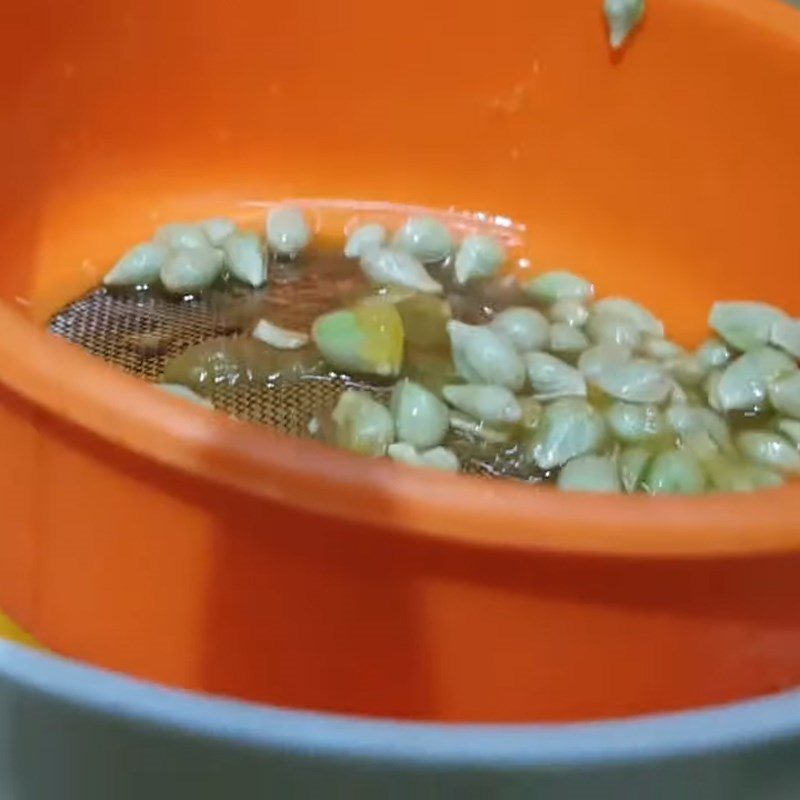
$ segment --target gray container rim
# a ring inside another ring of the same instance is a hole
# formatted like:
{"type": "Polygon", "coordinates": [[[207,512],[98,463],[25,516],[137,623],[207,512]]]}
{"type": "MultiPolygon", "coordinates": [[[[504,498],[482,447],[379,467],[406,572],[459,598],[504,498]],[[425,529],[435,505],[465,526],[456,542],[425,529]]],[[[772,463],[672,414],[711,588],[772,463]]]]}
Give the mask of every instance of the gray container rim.
{"type": "Polygon", "coordinates": [[[410,722],[288,710],[170,689],[4,642],[0,644],[0,679],[25,691],[99,715],[122,719],[129,724],[250,749],[300,754],[310,757],[426,766],[524,768],[654,761],[762,746],[800,733],[800,691],[791,691],[766,698],[694,711],[597,722],[558,724],[450,724],[410,722]]]}

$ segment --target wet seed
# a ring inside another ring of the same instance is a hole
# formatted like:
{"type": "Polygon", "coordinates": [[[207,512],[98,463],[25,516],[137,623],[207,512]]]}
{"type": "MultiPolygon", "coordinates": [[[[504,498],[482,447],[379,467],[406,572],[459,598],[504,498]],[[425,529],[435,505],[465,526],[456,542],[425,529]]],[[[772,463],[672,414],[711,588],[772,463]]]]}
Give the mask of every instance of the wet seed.
{"type": "Polygon", "coordinates": [[[452,450],[442,447],[437,447],[426,451],[420,452],[408,443],[402,442],[389,445],[387,455],[396,462],[419,468],[427,468],[447,472],[457,472],[459,468],[459,459],[452,450]]]}
{"type": "Polygon", "coordinates": [[[384,246],[388,237],[385,227],[376,223],[372,223],[358,227],[349,235],[344,248],[344,253],[347,258],[361,258],[366,253],[371,250],[378,250],[384,246]]]}
{"type": "Polygon", "coordinates": [[[612,49],[616,50],[621,48],[631,33],[642,21],[645,11],[645,0],[604,0],[604,9],[609,31],[609,43],[612,49]]]}
{"type": "Polygon", "coordinates": [[[525,383],[525,366],[521,357],[507,339],[486,326],[473,326],[453,320],[447,326],[450,336],[456,369],[463,379],[471,383],[503,386],[514,391],[519,391],[525,383]]]}
{"type": "Polygon", "coordinates": [[[449,257],[453,249],[453,241],[449,230],[439,221],[431,217],[411,217],[397,233],[393,240],[393,245],[396,249],[407,252],[424,263],[434,263],[443,261],[449,257]]]}
{"type": "Polygon", "coordinates": [[[601,371],[593,380],[594,384],[611,397],[633,403],[662,403],[667,399],[672,389],[671,379],[663,368],[654,362],[643,360],[634,360],[627,363],[610,366],[601,371]]]}
{"type": "Polygon", "coordinates": [[[589,312],[584,304],[575,300],[566,299],[554,303],[550,308],[549,313],[551,321],[555,323],[562,323],[574,327],[582,327],[587,321],[589,317],[589,312]]]}
{"type": "Polygon", "coordinates": [[[443,395],[447,402],[459,410],[468,414],[483,422],[490,424],[513,424],[521,421],[523,416],[521,407],[513,393],[504,387],[479,385],[454,385],[444,387],[443,395]]]}
{"type": "Polygon", "coordinates": [[[491,324],[492,329],[501,333],[506,336],[520,353],[541,349],[547,346],[550,340],[550,326],[545,316],[534,309],[522,307],[511,307],[501,312],[495,316],[491,324]]]}
{"type": "Polygon", "coordinates": [[[652,462],[647,472],[645,484],[649,492],[653,494],[700,494],[705,490],[707,481],[706,476],[698,460],[688,452],[681,450],[668,450],[657,455],[652,462]]]}
{"type": "Polygon", "coordinates": [[[596,493],[617,493],[623,490],[618,475],[617,467],[613,459],[601,456],[582,456],[567,463],[560,472],[557,483],[559,489],[563,491],[572,491],[596,493]]]}
{"type": "Polygon", "coordinates": [[[587,384],[580,371],[552,355],[540,352],[526,354],[525,362],[530,383],[539,400],[550,400],[563,397],[572,396],[585,397],[587,393],[587,384]]]}
{"type": "Polygon", "coordinates": [[[584,334],[579,328],[571,326],[565,323],[555,323],[550,328],[550,336],[549,349],[555,354],[573,358],[578,354],[584,351],[590,346],[590,342],[584,334]]]}
{"type": "Polygon", "coordinates": [[[291,206],[280,206],[271,210],[267,217],[266,230],[268,246],[277,254],[286,257],[293,257],[306,248],[310,243],[312,236],[311,230],[304,214],[301,209],[291,206]]]}
{"type": "Polygon", "coordinates": [[[800,453],[794,445],[790,443],[779,434],[767,431],[742,431],[736,437],[736,443],[743,455],[757,464],[787,472],[800,473],[800,453]]]}
{"type": "Polygon", "coordinates": [[[532,279],[523,286],[524,291],[533,298],[544,304],[551,305],[562,300],[571,300],[582,302],[590,300],[594,293],[594,287],[590,282],[581,277],[569,272],[561,271],[554,271],[542,274],[532,279]]]}
{"type": "Polygon", "coordinates": [[[412,254],[388,248],[368,249],[362,254],[360,262],[363,270],[367,277],[374,283],[386,286],[396,286],[403,287],[428,294],[441,294],[443,290],[441,285],[430,276],[421,262],[412,254]]]}
{"type": "Polygon", "coordinates": [[[392,417],[388,409],[376,401],[368,393],[347,389],[340,397],[332,416],[335,427],[334,435],[336,444],[340,447],[362,455],[375,456],[385,455],[388,447],[394,440],[395,432],[392,417]]]}
{"type": "Polygon", "coordinates": [[[205,247],[196,247],[178,250],[166,261],[161,271],[161,281],[166,290],[173,294],[190,294],[210,287],[221,274],[223,266],[223,256],[221,252],[206,245],[205,247]]]}
{"type": "Polygon", "coordinates": [[[158,243],[145,243],[136,246],[127,252],[106,275],[103,282],[107,286],[138,286],[151,284],[158,280],[162,269],[170,255],[170,250],[166,245],[158,243]]]}
{"type": "Polygon", "coordinates": [[[580,456],[596,453],[602,445],[606,437],[606,426],[601,415],[584,399],[574,398],[566,398],[555,401],[545,408],[541,421],[534,435],[530,452],[531,459],[542,469],[547,470],[562,466],[571,460],[580,456]]]}
{"type": "Polygon", "coordinates": [[[450,419],[449,410],[439,398],[421,385],[408,380],[403,380],[396,385],[392,397],[391,407],[395,422],[397,437],[400,441],[408,443],[417,448],[430,448],[440,444],[444,439],[449,427],[450,419]]]}
{"type": "Polygon", "coordinates": [[[606,315],[626,319],[633,323],[641,334],[662,339],[665,332],[664,324],[643,306],[627,298],[610,297],[599,301],[594,305],[593,312],[599,315],[606,315]]]}
{"type": "Polygon", "coordinates": [[[493,237],[484,235],[472,235],[465,238],[458,250],[455,261],[455,274],[457,282],[462,285],[476,279],[486,279],[495,275],[506,260],[507,256],[505,248],[493,237]]]}
{"type": "Polygon", "coordinates": [[[746,351],[766,345],[770,341],[774,325],[787,317],[781,310],[767,304],[758,302],[718,302],[713,305],[709,318],[709,327],[720,335],[722,339],[737,350],[746,351]]]}

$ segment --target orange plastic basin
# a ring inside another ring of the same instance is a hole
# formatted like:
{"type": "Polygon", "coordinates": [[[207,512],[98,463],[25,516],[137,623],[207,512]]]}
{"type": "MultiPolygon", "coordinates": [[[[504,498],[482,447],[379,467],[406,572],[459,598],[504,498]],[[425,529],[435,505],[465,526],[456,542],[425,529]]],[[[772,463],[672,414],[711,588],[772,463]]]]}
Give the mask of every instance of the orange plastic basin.
{"type": "Polygon", "coordinates": [[[558,720],[606,717],[715,703],[779,690],[800,680],[800,482],[770,493],[692,499],[571,496],[500,482],[435,475],[352,457],[187,406],[115,371],[43,332],[42,319],[93,284],[121,249],[150,234],[157,222],[237,210],[244,201],[293,197],[380,199],[503,214],[528,226],[533,267],[567,266],[653,307],[687,343],[703,335],[708,304],[715,298],[761,298],[800,314],[800,157],[800,14],[770,0],[659,0],[622,56],[608,53],[598,0],[503,0],[493,3],[286,2],[199,0],[82,1],[9,5],[1,51],[0,308],[0,606],[49,648],[101,665],[175,685],[298,707],[442,720],[558,720]]]}

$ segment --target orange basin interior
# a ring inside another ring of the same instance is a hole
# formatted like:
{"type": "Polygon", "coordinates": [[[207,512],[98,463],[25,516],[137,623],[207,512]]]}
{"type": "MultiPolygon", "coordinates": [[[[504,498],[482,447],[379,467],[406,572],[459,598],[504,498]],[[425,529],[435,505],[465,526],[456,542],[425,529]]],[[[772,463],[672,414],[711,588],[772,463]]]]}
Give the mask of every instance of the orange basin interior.
{"type": "Polygon", "coordinates": [[[570,497],[509,483],[427,474],[302,443],[165,397],[47,334],[43,323],[54,310],[94,285],[116,256],[164,221],[243,211],[251,201],[319,197],[389,201],[499,214],[526,226],[526,253],[534,269],[566,267],[589,276],[607,293],[626,293],[651,307],[686,344],[699,341],[713,299],[763,299],[800,314],[800,14],[772,0],[659,0],[622,54],[609,53],[598,0],[501,0],[495,3],[271,2],[203,0],[50,3],[35,0],[9,7],[0,73],[3,102],[0,180],[0,501],[0,607],[54,651],[166,684],[302,708],[437,720],[574,720],[701,706],[767,693],[800,683],[800,482],[769,493],[693,498],[570,497]]]}

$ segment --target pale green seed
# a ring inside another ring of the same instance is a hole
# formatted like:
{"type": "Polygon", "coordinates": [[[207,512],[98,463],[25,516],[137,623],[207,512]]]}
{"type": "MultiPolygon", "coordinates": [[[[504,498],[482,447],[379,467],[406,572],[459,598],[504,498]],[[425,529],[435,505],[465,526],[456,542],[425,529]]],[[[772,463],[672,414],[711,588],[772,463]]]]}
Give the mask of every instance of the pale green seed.
{"type": "Polygon", "coordinates": [[[267,280],[267,264],[261,241],[257,235],[247,232],[230,234],[221,245],[225,256],[225,263],[233,276],[243,282],[253,287],[263,286],[267,280]]]}
{"type": "Polygon", "coordinates": [[[586,381],[580,371],[554,356],[543,352],[536,352],[525,355],[525,363],[530,383],[538,400],[548,400],[570,396],[585,397],[587,393],[587,386],[586,381]]]}
{"type": "Polygon", "coordinates": [[[763,466],[747,462],[739,458],[732,457],[717,456],[705,462],[704,466],[709,476],[712,486],[719,492],[750,492],[760,489],[775,488],[784,484],[784,478],[780,473],[763,466]]]}
{"type": "Polygon", "coordinates": [[[707,432],[701,432],[688,435],[682,438],[682,445],[685,450],[693,454],[700,462],[705,463],[719,456],[720,452],[719,449],[711,437],[707,432]]]}
{"type": "Polygon", "coordinates": [[[542,274],[532,279],[523,286],[524,291],[539,302],[550,305],[563,300],[574,300],[580,302],[590,300],[594,293],[594,287],[589,281],[577,275],[563,271],[554,271],[542,274]]]}
{"type": "Polygon", "coordinates": [[[653,405],[631,404],[618,401],[611,404],[606,411],[606,419],[613,434],[622,441],[628,443],[634,443],[646,441],[663,437],[667,431],[667,427],[664,415],[660,409],[653,405]]]}
{"type": "Polygon", "coordinates": [[[398,440],[409,443],[418,448],[429,448],[440,444],[445,438],[449,425],[449,411],[444,403],[434,394],[422,386],[409,380],[401,380],[394,388],[391,405],[398,440]]]}
{"type": "Polygon", "coordinates": [[[725,343],[717,339],[709,339],[696,350],[695,357],[696,361],[703,369],[708,370],[720,368],[725,366],[733,359],[733,353],[725,343]]]}
{"type": "Polygon", "coordinates": [[[211,243],[200,225],[185,223],[172,223],[161,227],[156,232],[154,240],[173,249],[191,249],[198,248],[203,249],[211,247],[211,243]]]}
{"type": "Polygon", "coordinates": [[[648,491],[653,494],[699,494],[705,490],[707,483],[705,472],[698,461],[692,454],[682,450],[667,450],[657,455],[653,460],[647,472],[646,478],[644,483],[648,491]]]}
{"type": "Polygon", "coordinates": [[[602,456],[583,456],[568,462],[559,473],[557,484],[560,490],[597,493],[620,493],[622,488],[614,459],[602,456]]]}
{"type": "Polygon", "coordinates": [[[702,365],[696,356],[687,354],[666,361],[665,365],[678,383],[687,388],[693,388],[699,386],[704,380],[709,370],[702,365]]]}
{"type": "Polygon", "coordinates": [[[357,227],[348,237],[344,249],[344,255],[348,258],[361,258],[364,254],[370,250],[377,250],[384,246],[388,238],[388,234],[386,228],[382,225],[375,223],[371,223],[357,227]]]}
{"type": "Polygon", "coordinates": [[[431,217],[413,217],[408,219],[401,229],[397,232],[393,240],[393,245],[396,249],[407,252],[424,263],[435,263],[445,260],[451,255],[453,248],[453,239],[447,227],[439,221],[431,217]]]}
{"type": "Polygon", "coordinates": [[[453,320],[446,325],[450,336],[456,370],[461,377],[470,383],[505,386],[513,391],[521,390],[525,382],[525,365],[521,357],[510,342],[487,326],[474,326],[453,320]]]}
{"type": "Polygon", "coordinates": [[[770,401],[776,410],[791,417],[800,418],[800,372],[793,372],[770,383],[768,387],[768,393],[770,401]]]}
{"type": "Polygon", "coordinates": [[[547,470],[559,467],[577,457],[597,452],[606,440],[606,426],[602,416],[586,400],[577,398],[562,398],[545,407],[542,419],[533,437],[529,455],[541,469],[547,470]]]}
{"type": "Polygon", "coordinates": [[[458,283],[463,285],[471,280],[489,278],[495,275],[506,260],[507,254],[501,243],[491,236],[477,234],[468,236],[464,239],[459,248],[455,260],[455,276],[458,283]]]}
{"type": "Polygon", "coordinates": [[[550,307],[549,312],[550,319],[555,323],[563,323],[573,327],[582,327],[587,321],[589,317],[589,312],[585,305],[578,301],[567,299],[555,303],[550,307]]]}
{"type": "Polygon", "coordinates": [[[737,458],[733,458],[717,455],[705,461],[704,465],[714,489],[721,492],[749,492],[757,489],[751,465],[737,458]]]}
{"type": "Polygon", "coordinates": [[[480,385],[452,385],[443,388],[443,397],[455,408],[489,424],[513,424],[521,421],[523,415],[520,405],[513,393],[505,387],[480,385]]]}
{"type": "Polygon", "coordinates": [[[234,221],[226,217],[217,217],[203,221],[200,225],[209,242],[216,247],[221,246],[226,238],[232,235],[236,232],[236,225],[234,221]]]}
{"type": "Polygon", "coordinates": [[[716,393],[720,408],[724,411],[739,410],[756,410],[763,407],[767,399],[768,385],[785,373],[790,373],[797,370],[797,364],[783,352],[770,347],[761,347],[745,353],[730,364],[723,373],[716,387],[716,393]]]}
{"type": "Polygon", "coordinates": [[[770,341],[774,324],[786,318],[786,314],[778,308],[759,302],[718,302],[713,305],[709,319],[709,327],[737,350],[746,351],[763,346],[770,341]]]}
{"type": "Polygon", "coordinates": [[[312,237],[312,233],[306,217],[301,209],[293,206],[280,206],[273,209],[268,213],[266,225],[267,241],[271,249],[280,256],[293,257],[308,246],[312,237]]]}
{"type": "Polygon", "coordinates": [[[413,255],[407,252],[386,248],[368,249],[362,254],[360,261],[361,268],[369,279],[374,283],[381,285],[400,286],[427,294],[441,294],[443,290],[441,285],[431,277],[421,262],[413,255]]]}
{"type": "Polygon", "coordinates": [[[665,330],[664,324],[647,309],[641,305],[627,298],[609,297],[601,300],[596,303],[593,310],[598,315],[606,314],[626,319],[633,323],[642,334],[660,339],[664,337],[665,330]]]}
{"type": "Polygon", "coordinates": [[[621,483],[626,493],[633,493],[639,488],[648,465],[652,457],[651,451],[645,447],[637,446],[625,447],[619,455],[619,468],[621,483]]]}
{"type": "Polygon", "coordinates": [[[397,442],[387,446],[387,456],[394,461],[416,467],[420,466],[420,459],[419,454],[414,446],[406,442],[397,442]]]}
{"type": "Polygon", "coordinates": [[[795,358],[800,358],[800,321],[793,319],[785,318],[775,322],[772,329],[770,342],[785,351],[795,358]]]}
{"type": "Polygon", "coordinates": [[[778,430],[794,443],[795,447],[800,447],[800,421],[793,419],[780,419],[777,423],[778,430]]]}
{"type": "Polygon", "coordinates": [[[783,471],[796,473],[800,472],[800,454],[796,447],[779,434],[767,431],[742,431],[736,437],[737,445],[744,456],[758,464],[783,471]]]}
{"type": "Polygon", "coordinates": [[[279,327],[265,319],[261,319],[256,325],[252,333],[252,337],[269,345],[278,349],[291,350],[302,348],[309,343],[310,339],[308,334],[279,327]]]}
{"type": "Polygon", "coordinates": [[[451,449],[443,447],[436,447],[420,454],[421,466],[427,467],[447,472],[457,472],[460,467],[459,460],[457,456],[451,449]]]}
{"type": "Polygon", "coordinates": [[[701,407],[686,405],[671,405],[666,412],[666,422],[680,438],[686,438],[694,435],[705,434],[710,438],[715,449],[730,453],[733,449],[733,442],[728,424],[723,417],[710,409],[701,407]]]}
{"type": "Polygon", "coordinates": [[[565,323],[555,323],[550,328],[550,335],[549,348],[554,354],[569,356],[573,357],[577,354],[585,350],[591,345],[585,334],[579,328],[571,326],[565,323]]]}
{"type": "Polygon", "coordinates": [[[641,332],[635,323],[624,317],[607,313],[598,313],[592,312],[586,325],[586,330],[589,336],[597,344],[615,344],[635,349],[639,347],[642,337],[641,332]]]}
{"type": "Polygon", "coordinates": [[[703,387],[706,399],[710,407],[716,411],[722,411],[719,395],[719,384],[723,374],[723,369],[715,369],[708,374],[703,387]]]}
{"type": "Polygon", "coordinates": [[[577,365],[579,370],[587,380],[594,380],[603,372],[611,367],[627,363],[632,359],[632,350],[628,347],[607,343],[593,346],[581,353],[577,365]]]}
{"type": "Polygon", "coordinates": [[[189,294],[206,288],[212,285],[221,274],[223,266],[223,254],[218,250],[207,246],[177,250],[164,264],[161,271],[161,282],[170,293],[177,294],[189,294]]]}
{"type": "Polygon", "coordinates": [[[107,286],[141,286],[151,284],[159,278],[162,269],[171,254],[168,246],[160,243],[144,243],[134,247],[126,253],[106,275],[103,282],[107,286]]]}
{"type": "Polygon", "coordinates": [[[615,50],[620,49],[634,29],[641,23],[645,12],[645,0],[604,0],[604,11],[608,25],[610,46],[615,50]]]}
{"type": "Polygon", "coordinates": [[[442,447],[437,447],[420,453],[411,445],[405,442],[388,445],[387,454],[394,461],[413,467],[434,469],[445,472],[457,472],[460,466],[458,458],[452,450],[442,447]]]}
{"type": "Polygon", "coordinates": [[[673,359],[683,356],[685,352],[684,348],[676,343],[666,339],[653,336],[645,336],[641,344],[641,351],[643,355],[661,361],[673,359]]]}
{"type": "Polygon", "coordinates": [[[188,387],[181,384],[157,383],[155,385],[159,390],[208,409],[213,410],[214,406],[211,401],[201,396],[188,387]]]}
{"type": "Polygon", "coordinates": [[[395,436],[394,422],[388,409],[376,401],[368,393],[352,390],[346,390],[341,396],[331,416],[335,425],[334,439],[338,446],[363,455],[376,456],[385,455],[388,447],[394,440],[395,436]]]}
{"type": "Polygon", "coordinates": [[[352,309],[343,309],[319,316],[312,326],[312,338],[325,359],[334,368],[349,372],[376,374],[385,377],[397,375],[401,369],[403,350],[403,327],[401,318],[393,305],[379,301],[366,301],[352,309]]]}
{"type": "Polygon", "coordinates": [[[501,333],[509,339],[517,350],[522,353],[542,349],[548,345],[550,338],[550,326],[546,317],[536,310],[523,307],[513,307],[505,310],[496,315],[491,324],[492,329],[501,333]]]}
{"type": "Polygon", "coordinates": [[[593,379],[593,383],[611,397],[633,403],[663,403],[668,397],[672,389],[672,380],[662,366],[654,362],[640,359],[621,364],[608,366],[593,379]]]}
{"type": "Polygon", "coordinates": [[[750,466],[749,473],[756,489],[763,489],[776,488],[782,486],[785,482],[785,478],[778,472],[755,464],[750,466]]]}
{"type": "Polygon", "coordinates": [[[366,356],[365,334],[359,325],[358,315],[349,310],[343,309],[323,315],[314,322],[312,329],[312,337],[316,345],[328,363],[340,370],[359,372],[373,372],[375,367],[366,356]]]}

